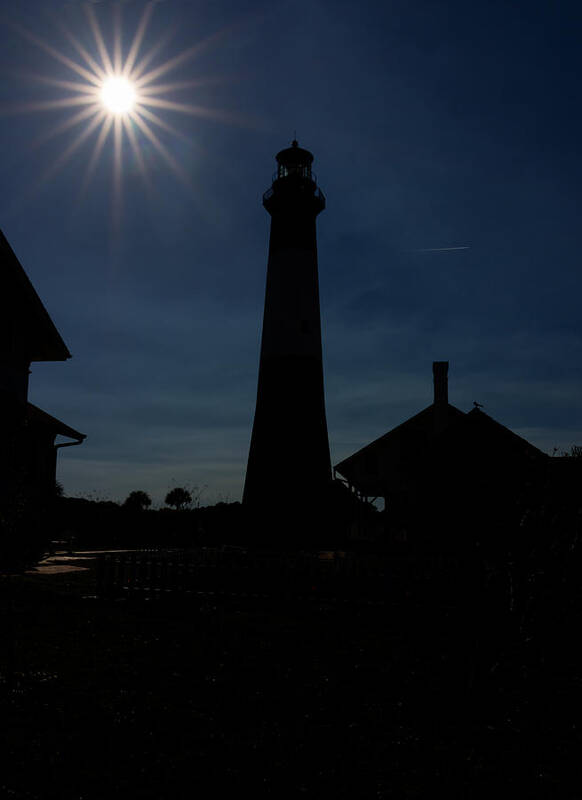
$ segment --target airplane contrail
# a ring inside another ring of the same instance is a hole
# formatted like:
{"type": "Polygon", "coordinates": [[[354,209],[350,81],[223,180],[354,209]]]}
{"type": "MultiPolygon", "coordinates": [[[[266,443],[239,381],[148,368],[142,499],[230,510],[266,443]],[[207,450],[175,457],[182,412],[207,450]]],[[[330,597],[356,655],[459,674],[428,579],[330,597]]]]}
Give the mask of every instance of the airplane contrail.
{"type": "Polygon", "coordinates": [[[470,246],[453,246],[451,247],[446,247],[424,248],[419,248],[416,252],[443,252],[463,250],[470,249],[470,246]]]}

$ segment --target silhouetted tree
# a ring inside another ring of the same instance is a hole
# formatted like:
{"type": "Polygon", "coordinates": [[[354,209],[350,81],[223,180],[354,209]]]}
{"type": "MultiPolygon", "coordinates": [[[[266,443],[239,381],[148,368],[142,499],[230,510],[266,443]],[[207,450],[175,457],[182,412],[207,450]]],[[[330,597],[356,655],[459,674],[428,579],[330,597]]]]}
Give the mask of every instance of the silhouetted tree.
{"type": "Polygon", "coordinates": [[[172,506],[176,508],[176,510],[184,510],[186,506],[192,502],[192,497],[189,491],[180,487],[176,487],[167,494],[165,500],[166,505],[172,506]]]}
{"type": "Polygon", "coordinates": [[[124,507],[131,510],[140,511],[150,507],[152,503],[150,496],[145,492],[141,490],[137,490],[131,492],[124,502],[124,507]]]}

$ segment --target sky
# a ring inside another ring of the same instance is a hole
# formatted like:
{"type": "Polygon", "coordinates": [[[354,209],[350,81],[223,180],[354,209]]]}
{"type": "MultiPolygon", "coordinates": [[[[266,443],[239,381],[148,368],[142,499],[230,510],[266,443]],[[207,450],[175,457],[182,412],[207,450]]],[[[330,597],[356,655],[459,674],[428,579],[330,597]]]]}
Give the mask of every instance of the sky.
{"type": "Polygon", "coordinates": [[[328,206],[318,219],[318,248],[327,416],[333,464],[432,403],[432,360],[449,360],[449,402],[465,411],[477,400],[487,413],[546,452],[582,443],[582,340],[580,238],[582,113],[580,109],[582,9],[579,3],[394,0],[351,2],[335,0],[89,3],[23,0],[0,3],[0,225],[73,355],[70,361],[32,364],[29,400],[88,436],[82,446],[60,450],[58,475],[67,495],[122,500],[134,489],[147,490],[158,505],[174,485],[197,487],[203,504],[241,499],[255,403],[270,218],[260,203],[275,168],[275,154],[294,138],[314,154],[314,169],[328,206]],[[96,21],[112,61],[117,21],[122,62],[145,15],[150,17],[136,60],[151,54],[145,72],[163,67],[150,81],[160,100],[146,129],[132,125],[137,151],[126,134],[117,149],[112,129],[98,152],[99,126],[88,132],[90,119],[70,122],[85,106],[64,104],[80,91],[54,82],[88,83],[64,58],[88,69],[80,50],[101,67],[103,59],[90,22],[96,21]]]}

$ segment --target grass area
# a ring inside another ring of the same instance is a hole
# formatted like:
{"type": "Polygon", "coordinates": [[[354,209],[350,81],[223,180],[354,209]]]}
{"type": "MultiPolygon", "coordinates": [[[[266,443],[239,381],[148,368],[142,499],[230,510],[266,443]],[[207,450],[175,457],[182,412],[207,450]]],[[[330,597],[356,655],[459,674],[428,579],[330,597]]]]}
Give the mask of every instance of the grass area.
{"type": "Polygon", "coordinates": [[[0,778],[0,797],[75,799],[233,797],[250,792],[255,797],[421,798],[446,795],[451,798],[490,798],[492,791],[518,793],[524,797],[580,797],[568,791],[568,778],[576,775],[578,707],[577,658],[565,649],[549,663],[544,654],[508,650],[492,632],[487,615],[475,616],[465,608],[409,607],[357,607],[310,601],[295,607],[233,600],[222,605],[194,599],[156,602],[94,600],[93,571],[44,576],[30,575],[4,580],[1,585],[4,652],[0,658],[1,747],[7,761],[0,778]]]}

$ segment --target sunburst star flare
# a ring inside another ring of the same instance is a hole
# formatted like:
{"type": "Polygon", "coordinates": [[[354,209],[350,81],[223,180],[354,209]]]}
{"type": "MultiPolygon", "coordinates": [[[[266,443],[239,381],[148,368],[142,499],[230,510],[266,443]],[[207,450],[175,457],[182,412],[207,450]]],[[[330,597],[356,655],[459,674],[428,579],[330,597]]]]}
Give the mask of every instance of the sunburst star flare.
{"type": "Polygon", "coordinates": [[[106,147],[110,145],[113,151],[113,214],[119,215],[125,141],[146,187],[151,190],[151,180],[141,146],[152,146],[173,174],[188,186],[192,185],[185,170],[156,132],[191,141],[187,136],[155,112],[158,108],[167,114],[173,113],[235,123],[236,119],[222,111],[191,102],[176,102],[172,93],[193,89],[206,83],[214,83],[216,78],[207,81],[201,78],[168,82],[166,76],[216,42],[217,34],[169,57],[161,64],[157,57],[169,40],[165,34],[145,48],[146,33],[153,14],[154,3],[147,3],[127,48],[122,45],[121,7],[117,7],[113,16],[114,30],[109,46],[100,26],[96,10],[87,5],[85,11],[93,46],[81,42],[72,31],[59,24],[60,30],[77,55],[72,57],[38,36],[20,26],[15,27],[24,38],[71,72],[73,77],[44,75],[33,76],[38,82],[61,90],[65,95],[4,109],[4,113],[16,113],[62,111],[70,113],[37,139],[37,145],[82,125],[42,179],[42,183],[55,176],[89,137],[94,137],[81,181],[83,195],[86,190],[106,147]]]}

